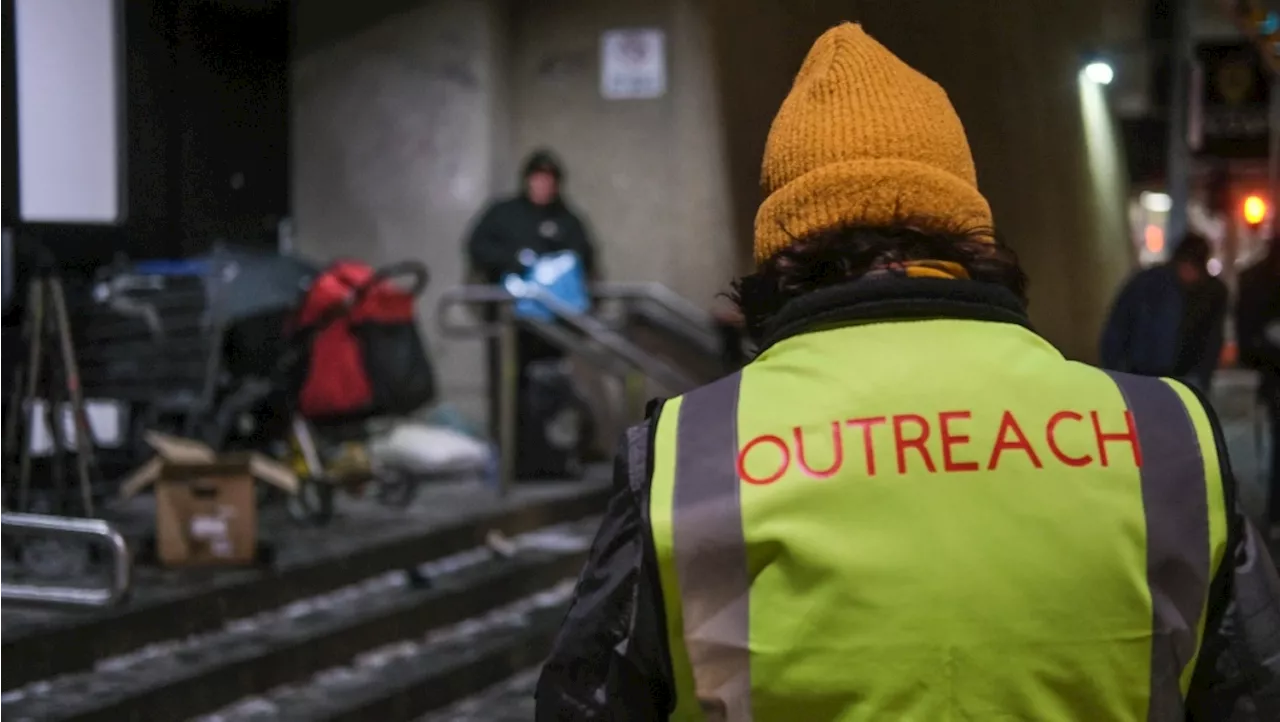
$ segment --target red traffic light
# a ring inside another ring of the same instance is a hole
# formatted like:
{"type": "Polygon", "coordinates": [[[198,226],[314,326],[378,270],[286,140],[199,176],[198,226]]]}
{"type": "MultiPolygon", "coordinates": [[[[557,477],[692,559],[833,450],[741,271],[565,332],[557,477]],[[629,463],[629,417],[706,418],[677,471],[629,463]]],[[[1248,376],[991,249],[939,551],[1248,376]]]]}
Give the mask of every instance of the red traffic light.
{"type": "Polygon", "coordinates": [[[1269,210],[1267,202],[1260,195],[1252,194],[1245,198],[1242,206],[1243,216],[1245,221],[1252,226],[1256,226],[1262,223],[1267,216],[1269,210]]]}

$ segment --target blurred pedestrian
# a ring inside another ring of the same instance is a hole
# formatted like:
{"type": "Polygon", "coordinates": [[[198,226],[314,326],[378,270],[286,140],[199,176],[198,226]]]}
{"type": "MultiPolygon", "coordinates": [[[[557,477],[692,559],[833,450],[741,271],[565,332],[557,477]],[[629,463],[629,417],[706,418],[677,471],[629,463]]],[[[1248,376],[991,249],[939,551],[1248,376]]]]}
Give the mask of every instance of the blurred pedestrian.
{"type": "Polygon", "coordinates": [[[1067,360],[1032,329],[1026,314],[1026,279],[1012,251],[995,240],[963,128],[944,91],[852,24],[824,33],[807,56],[768,136],[763,165],[764,200],[755,221],[755,271],[735,284],[745,329],[762,351],[739,372],[653,407],[647,422],[626,432],[615,468],[614,493],[538,687],[537,720],[1036,720],[1041,721],[1224,720],[1243,699],[1261,720],[1280,720],[1280,580],[1264,546],[1239,511],[1212,410],[1179,381],[1115,373],[1067,360]]]}
{"type": "Polygon", "coordinates": [[[1271,434],[1269,467],[1270,473],[1268,511],[1271,539],[1280,539],[1280,238],[1272,238],[1266,256],[1241,274],[1239,281],[1239,294],[1236,310],[1236,328],[1241,362],[1261,374],[1260,398],[1267,411],[1271,434]]]}
{"type": "MultiPolygon", "coordinates": [[[[597,271],[595,248],[584,221],[566,202],[562,192],[565,176],[562,165],[550,150],[538,150],[530,155],[524,163],[521,175],[521,191],[516,196],[495,202],[481,215],[470,234],[466,247],[473,273],[486,283],[499,284],[510,274],[522,275],[538,256],[569,250],[578,256],[588,277],[594,277],[597,271]]],[[[535,363],[557,361],[565,357],[564,351],[521,326],[517,331],[517,397],[523,400],[529,383],[528,369],[535,363]]],[[[489,342],[488,367],[490,411],[490,431],[494,439],[499,438],[500,366],[496,342],[489,342]]],[[[517,416],[524,416],[525,409],[518,409],[517,416]]]]}
{"type": "Polygon", "coordinates": [[[555,156],[549,150],[540,150],[531,154],[524,164],[521,179],[521,192],[516,196],[493,203],[481,216],[470,235],[467,248],[472,267],[487,283],[500,283],[507,274],[521,274],[536,256],[562,251],[571,251],[577,254],[590,275],[595,273],[595,249],[583,220],[566,202],[563,196],[564,170],[555,156]]]}
{"type": "Polygon", "coordinates": [[[1150,376],[1170,376],[1187,382],[1204,392],[1208,391],[1222,351],[1224,321],[1228,306],[1228,294],[1225,285],[1207,271],[1212,249],[1207,240],[1197,234],[1188,234],[1175,249],[1169,262],[1140,271],[1130,278],[1116,298],[1103,331],[1100,350],[1101,365],[1107,369],[1150,376]]]}

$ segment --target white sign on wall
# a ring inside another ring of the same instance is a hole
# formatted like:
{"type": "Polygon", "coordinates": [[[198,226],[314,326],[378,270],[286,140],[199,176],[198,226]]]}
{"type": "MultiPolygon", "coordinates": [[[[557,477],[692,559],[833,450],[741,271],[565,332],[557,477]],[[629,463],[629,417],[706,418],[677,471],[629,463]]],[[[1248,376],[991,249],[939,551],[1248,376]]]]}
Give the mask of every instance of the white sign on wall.
{"type": "Polygon", "coordinates": [[[71,223],[116,223],[122,218],[122,101],[121,51],[124,36],[120,23],[122,0],[16,0],[14,7],[15,57],[17,88],[19,200],[21,219],[34,222],[71,223]]]}
{"type": "Polygon", "coordinates": [[[602,36],[601,53],[601,92],[604,98],[613,100],[636,99],[651,99],[663,96],[666,90],[665,34],[660,29],[618,29],[604,32],[602,36]]]}

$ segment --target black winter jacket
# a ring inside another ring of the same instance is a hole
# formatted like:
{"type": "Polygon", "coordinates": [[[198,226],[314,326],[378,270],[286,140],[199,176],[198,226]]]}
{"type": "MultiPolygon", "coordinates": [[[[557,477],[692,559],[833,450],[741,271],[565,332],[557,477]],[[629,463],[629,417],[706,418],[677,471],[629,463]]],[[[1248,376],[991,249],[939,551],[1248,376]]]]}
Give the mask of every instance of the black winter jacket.
{"type": "Polygon", "coordinates": [[[1280,379],[1280,346],[1267,340],[1266,329],[1270,324],[1280,322],[1280,270],[1280,248],[1269,256],[1243,272],[1239,280],[1239,291],[1236,309],[1236,331],[1239,343],[1241,361],[1246,365],[1256,369],[1273,383],[1280,379]]]}
{"type": "MultiPolygon", "coordinates": [[[[675,706],[675,693],[667,640],[665,616],[648,516],[654,425],[660,403],[653,403],[647,421],[627,431],[618,448],[614,469],[614,490],[567,615],[536,688],[538,722],[571,722],[581,720],[666,720],[675,706]]],[[[1186,719],[1198,722],[1273,722],[1280,719],[1280,579],[1264,542],[1240,510],[1224,441],[1216,416],[1206,404],[1218,445],[1228,506],[1230,558],[1225,559],[1211,586],[1204,638],[1186,707],[1186,719]]],[[[954,292],[943,298],[921,289],[938,287],[906,280],[886,285],[854,284],[845,292],[813,294],[786,307],[772,326],[767,343],[825,324],[880,318],[947,317],[1009,322],[1030,326],[1020,305],[1002,288],[957,280],[954,292]]]]}
{"type": "Polygon", "coordinates": [[[471,267],[489,283],[497,283],[508,273],[520,273],[523,269],[519,257],[522,249],[528,249],[539,255],[566,250],[577,252],[589,277],[595,274],[595,254],[585,224],[562,200],[543,206],[535,205],[522,195],[493,204],[483,213],[472,232],[467,247],[471,267]]]}

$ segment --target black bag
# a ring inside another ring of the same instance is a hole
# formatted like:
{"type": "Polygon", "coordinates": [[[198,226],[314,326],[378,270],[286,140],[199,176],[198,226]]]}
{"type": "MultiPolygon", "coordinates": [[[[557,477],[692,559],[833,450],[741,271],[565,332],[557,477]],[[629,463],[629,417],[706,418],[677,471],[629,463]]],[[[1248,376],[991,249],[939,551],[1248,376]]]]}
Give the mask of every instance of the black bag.
{"type": "Polygon", "coordinates": [[[409,414],[435,401],[436,393],[434,369],[425,350],[425,344],[414,321],[407,323],[390,323],[368,322],[352,326],[352,331],[361,344],[366,371],[372,390],[372,406],[380,414],[404,415],[409,414]]]}
{"type": "Polygon", "coordinates": [[[576,391],[565,361],[535,361],[526,366],[521,386],[518,413],[516,475],[519,480],[564,480],[581,478],[583,471],[583,452],[590,439],[590,410],[582,396],[576,391]]]}

